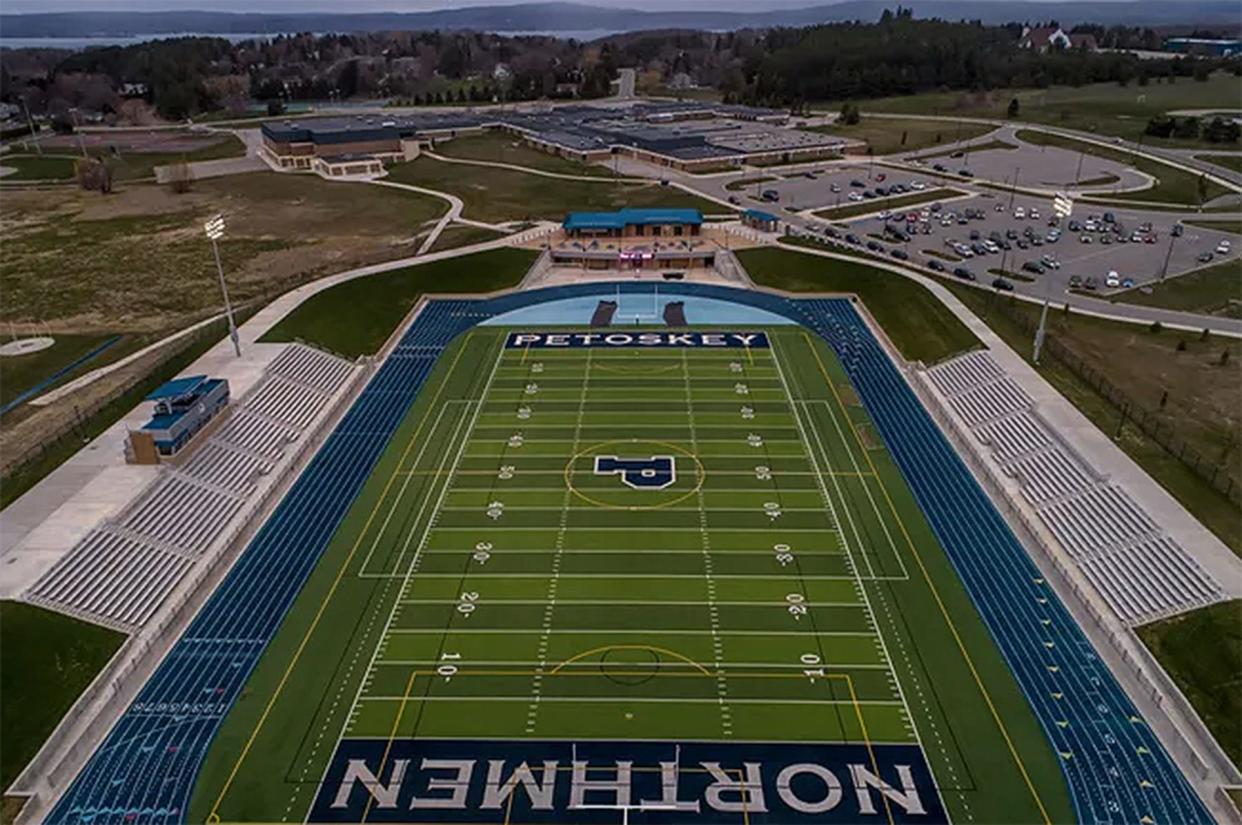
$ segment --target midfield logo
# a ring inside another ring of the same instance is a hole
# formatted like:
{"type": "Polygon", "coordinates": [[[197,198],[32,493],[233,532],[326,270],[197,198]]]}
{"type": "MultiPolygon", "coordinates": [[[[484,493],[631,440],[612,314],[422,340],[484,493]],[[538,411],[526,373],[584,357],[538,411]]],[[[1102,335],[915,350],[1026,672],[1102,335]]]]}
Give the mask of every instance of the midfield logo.
{"type": "Polygon", "coordinates": [[[620,475],[622,482],[633,489],[648,490],[664,489],[672,485],[676,479],[675,461],[673,456],[663,455],[640,459],[636,458],[621,458],[611,455],[595,456],[594,471],[595,475],[620,475]]]}

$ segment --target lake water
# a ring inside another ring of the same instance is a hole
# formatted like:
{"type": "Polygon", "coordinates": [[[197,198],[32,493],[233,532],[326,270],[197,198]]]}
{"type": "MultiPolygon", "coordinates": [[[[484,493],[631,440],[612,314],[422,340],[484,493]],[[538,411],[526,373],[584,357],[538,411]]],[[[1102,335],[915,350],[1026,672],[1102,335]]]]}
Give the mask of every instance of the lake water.
{"type": "MultiPolygon", "coordinates": [[[[235,42],[251,39],[273,39],[277,33],[207,33],[185,32],[123,36],[46,38],[0,37],[0,48],[51,48],[75,50],[97,47],[132,45],[153,40],[181,37],[216,37],[235,42]]],[[[552,31],[515,31],[497,32],[508,36],[547,35],[563,39],[592,40],[617,33],[613,30],[601,29],[552,31]]]]}

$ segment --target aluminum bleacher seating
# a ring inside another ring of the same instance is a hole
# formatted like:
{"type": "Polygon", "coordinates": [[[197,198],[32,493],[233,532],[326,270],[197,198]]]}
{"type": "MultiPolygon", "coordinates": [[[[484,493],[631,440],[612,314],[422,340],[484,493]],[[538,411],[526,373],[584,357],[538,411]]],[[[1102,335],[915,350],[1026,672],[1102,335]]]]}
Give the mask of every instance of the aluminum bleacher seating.
{"type": "Polygon", "coordinates": [[[1079,566],[1087,580],[1123,621],[1137,625],[1223,599],[1223,589],[1118,486],[1106,483],[1042,422],[1029,398],[985,352],[972,352],[928,369],[928,378],[1004,472],[1014,480],[1050,533],[1079,566]]]}
{"type": "Polygon", "coordinates": [[[180,468],[167,467],[118,517],[93,529],[35,583],[25,596],[31,602],[124,630],[136,629],[148,621],[198,557],[221,536],[225,536],[255,489],[255,480],[272,471],[289,444],[297,440],[356,369],[346,360],[299,343],[285,347],[218,429],[203,442],[180,468]]]}
{"type": "Polygon", "coordinates": [[[121,629],[143,625],[163,599],[192,563],[191,559],[104,526],[93,530],[51,571],[56,574],[44,576],[27,595],[29,602],[76,615],[121,629]]]}

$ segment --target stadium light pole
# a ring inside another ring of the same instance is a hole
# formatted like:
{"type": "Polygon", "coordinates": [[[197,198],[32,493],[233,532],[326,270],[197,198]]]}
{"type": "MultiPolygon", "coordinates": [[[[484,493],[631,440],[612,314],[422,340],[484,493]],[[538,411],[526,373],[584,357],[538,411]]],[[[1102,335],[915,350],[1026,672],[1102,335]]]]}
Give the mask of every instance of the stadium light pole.
{"type": "Polygon", "coordinates": [[[31,140],[34,142],[37,154],[43,156],[43,150],[32,118],[30,112],[25,96],[20,98],[26,119],[31,136],[31,140]]]}
{"type": "Polygon", "coordinates": [[[220,257],[218,249],[218,240],[224,235],[225,223],[223,215],[216,215],[204,225],[205,232],[211,242],[227,319],[230,337],[237,357],[241,356],[239,338],[228,294],[220,257]]]}

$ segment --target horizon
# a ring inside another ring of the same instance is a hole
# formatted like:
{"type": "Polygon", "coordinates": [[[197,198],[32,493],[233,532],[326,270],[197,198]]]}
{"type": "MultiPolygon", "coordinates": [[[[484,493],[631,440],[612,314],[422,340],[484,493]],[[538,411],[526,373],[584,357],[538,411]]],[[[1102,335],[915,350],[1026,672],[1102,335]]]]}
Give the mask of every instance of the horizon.
{"type": "MultiPolygon", "coordinates": [[[[534,5],[548,0],[467,0],[447,3],[442,0],[402,0],[398,2],[377,2],[351,3],[349,10],[341,11],[339,3],[331,0],[262,0],[258,2],[243,0],[217,0],[209,5],[196,0],[180,4],[162,0],[131,0],[121,3],[116,0],[8,0],[3,11],[4,15],[97,12],[128,12],[141,13],[207,11],[236,14],[325,13],[338,14],[413,13],[477,7],[534,5]]],[[[591,3],[572,0],[550,0],[579,6],[646,11],[707,11],[730,12],[756,11],[753,0],[684,0],[672,4],[655,0],[595,0],[591,3]]],[[[841,4],[849,0],[765,0],[765,10],[789,10],[841,4]]],[[[961,0],[986,5],[1020,2],[1051,4],[1065,0],[961,0]]],[[[1096,2],[1126,4],[1144,0],[1092,0],[1096,2]]]]}

